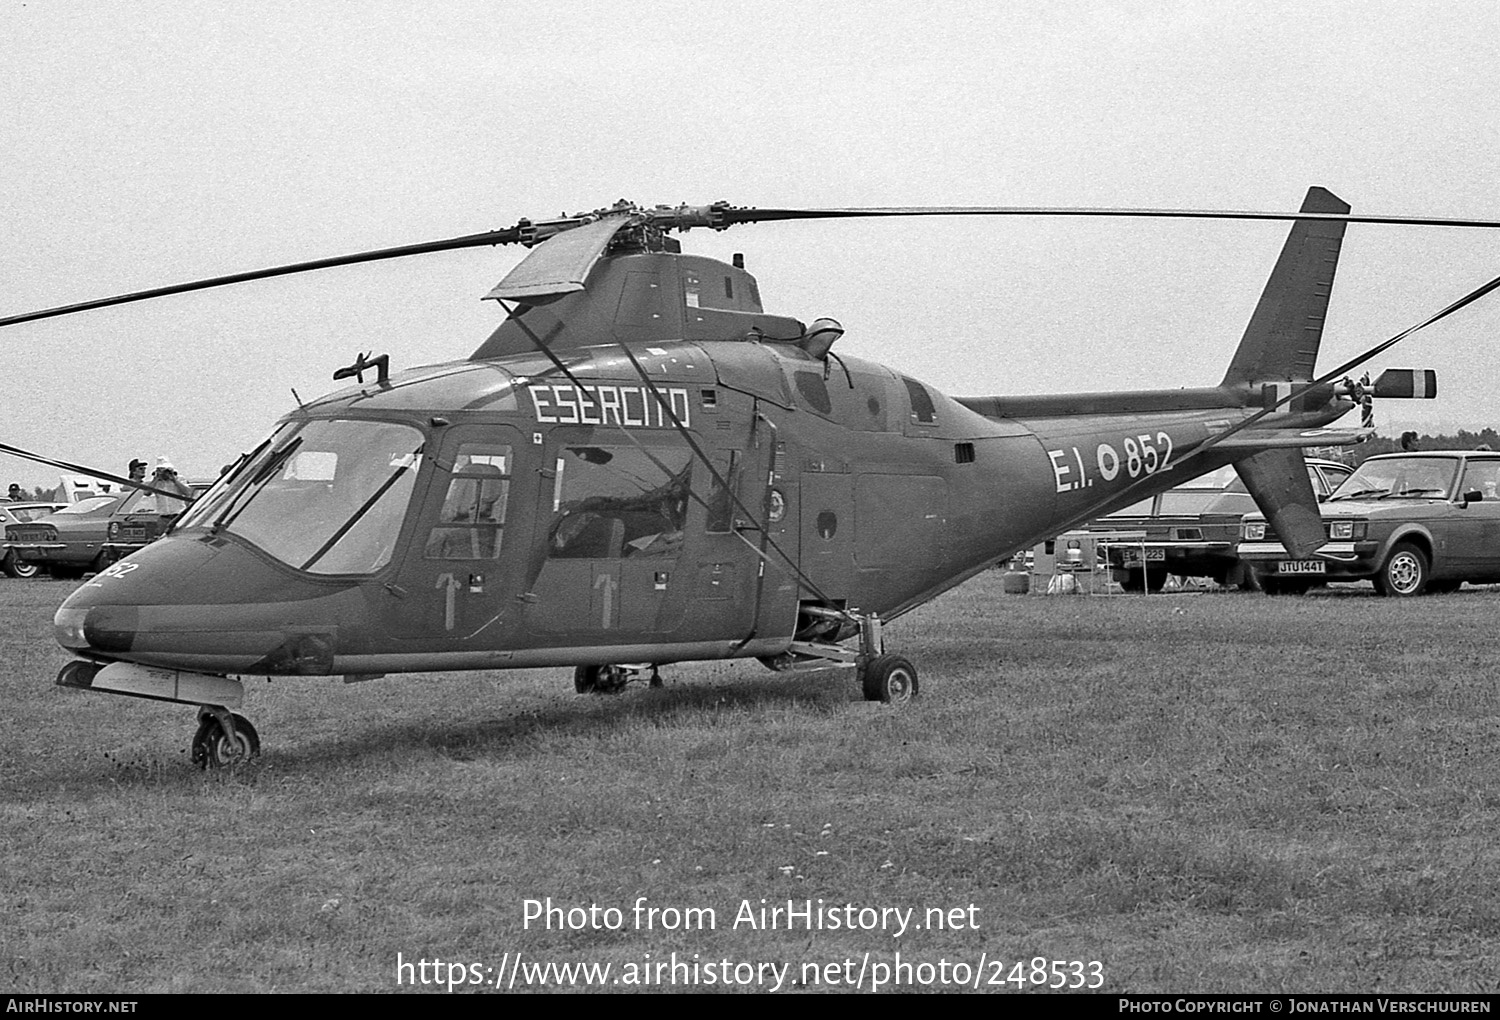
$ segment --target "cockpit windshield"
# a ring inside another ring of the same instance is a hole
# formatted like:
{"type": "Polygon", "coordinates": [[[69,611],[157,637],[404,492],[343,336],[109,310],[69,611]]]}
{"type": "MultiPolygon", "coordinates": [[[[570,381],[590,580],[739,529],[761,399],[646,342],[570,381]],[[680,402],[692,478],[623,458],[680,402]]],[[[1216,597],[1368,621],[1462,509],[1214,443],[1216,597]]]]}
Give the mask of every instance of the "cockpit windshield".
{"type": "Polygon", "coordinates": [[[250,542],[286,564],[316,574],[361,574],[376,571],[390,561],[421,463],[425,437],[416,428],[399,423],[347,420],[329,420],[283,425],[268,442],[227,475],[223,483],[204,496],[179,523],[178,531],[196,527],[231,533],[250,542]]]}

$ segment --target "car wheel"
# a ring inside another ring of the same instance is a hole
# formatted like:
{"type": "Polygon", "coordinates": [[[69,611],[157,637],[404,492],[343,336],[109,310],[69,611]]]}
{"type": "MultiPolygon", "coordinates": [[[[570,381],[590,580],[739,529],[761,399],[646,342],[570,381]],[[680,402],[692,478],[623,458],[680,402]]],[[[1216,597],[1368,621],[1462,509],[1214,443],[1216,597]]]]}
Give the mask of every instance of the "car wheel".
{"type": "Polygon", "coordinates": [[[27,579],[34,577],[40,572],[40,566],[36,563],[23,560],[13,551],[8,552],[0,566],[4,573],[14,578],[27,579]]]}
{"type": "Polygon", "coordinates": [[[1161,591],[1167,579],[1167,573],[1163,570],[1144,571],[1139,569],[1131,569],[1126,571],[1120,583],[1124,592],[1137,593],[1147,591],[1155,593],[1161,591]]]}
{"type": "Polygon", "coordinates": [[[1376,588],[1382,595],[1394,597],[1412,597],[1422,594],[1428,583],[1429,564],[1425,553],[1413,543],[1401,542],[1392,549],[1375,580],[1376,588]]]}

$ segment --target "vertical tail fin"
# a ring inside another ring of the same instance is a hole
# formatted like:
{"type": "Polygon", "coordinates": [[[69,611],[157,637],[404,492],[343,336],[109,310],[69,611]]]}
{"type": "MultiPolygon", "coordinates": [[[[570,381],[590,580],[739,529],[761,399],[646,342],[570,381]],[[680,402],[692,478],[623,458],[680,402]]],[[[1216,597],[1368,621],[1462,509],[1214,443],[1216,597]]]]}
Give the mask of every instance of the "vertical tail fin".
{"type": "MultiPolygon", "coordinates": [[[[1292,229],[1221,385],[1228,387],[1252,387],[1275,382],[1308,382],[1312,377],[1346,223],[1326,221],[1297,221],[1292,229]]],[[[1311,187],[1304,201],[1301,212],[1348,213],[1351,207],[1323,187],[1311,187]]]]}

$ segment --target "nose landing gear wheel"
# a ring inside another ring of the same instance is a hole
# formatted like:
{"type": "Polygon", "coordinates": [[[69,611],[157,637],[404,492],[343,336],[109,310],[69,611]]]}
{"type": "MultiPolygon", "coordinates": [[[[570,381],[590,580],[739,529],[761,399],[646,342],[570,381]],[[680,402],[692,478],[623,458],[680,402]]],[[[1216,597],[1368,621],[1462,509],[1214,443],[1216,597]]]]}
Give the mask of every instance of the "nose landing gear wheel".
{"type": "Polygon", "coordinates": [[[918,693],[917,673],[913,665],[904,657],[895,654],[879,655],[864,666],[861,677],[864,696],[866,700],[897,704],[909,703],[918,693]]]}
{"type": "Polygon", "coordinates": [[[242,764],[259,755],[260,745],[258,734],[248,720],[236,713],[232,717],[236,738],[231,738],[217,718],[209,714],[203,718],[191,744],[191,761],[201,769],[233,767],[242,764]]]}

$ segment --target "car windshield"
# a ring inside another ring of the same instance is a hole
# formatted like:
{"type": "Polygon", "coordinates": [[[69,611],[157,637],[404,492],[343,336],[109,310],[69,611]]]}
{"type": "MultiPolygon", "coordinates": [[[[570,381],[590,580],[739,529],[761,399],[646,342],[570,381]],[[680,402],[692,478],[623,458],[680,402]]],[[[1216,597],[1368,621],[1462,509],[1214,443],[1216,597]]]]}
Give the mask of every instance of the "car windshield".
{"type": "Polygon", "coordinates": [[[310,422],[300,428],[287,424],[194,506],[179,524],[179,530],[202,526],[244,538],[288,565],[317,574],[372,573],[390,560],[420,466],[424,437],[415,427],[387,422],[335,420],[310,422]]]}
{"type": "MultiPolygon", "coordinates": [[[[1204,513],[1225,492],[1243,493],[1247,491],[1232,465],[1226,465],[1190,480],[1162,494],[1157,514],[1164,516],[1192,516],[1204,513]]],[[[1105,516],[1108,518],[1153,516],[1154,497],[1148,497],[1105,516]]]]}
{"type": "Polygon", "coordinates": [[[1181,487],[1186,488],[1238,491],[1246,491],[1233,465],[1225,465],[1183,483],[1181,487]]]}
{"type": "Polygon", "coordinates": [[[1343,482],[1330,498],[1331,501],[1359,498],[1448,498],[1452,490],[1452,484],[1458,462],[1456,458],[1438,457],[1396,457],[1368,460],[1343,482]]]}
{"type": "Polygon", "coordinates": [[[1178,488],[1162,494],[1160,509],[1160,516],[1195,516],[1206,512],[1222,495],[1221,490],[1207,490],[1195,488],[1178,488]]]}
{"type": "Polygon", "coordinates": [[[86,514],[118,502],[121,497],[109,496],[101,496],[86,499],[57,511],[57,515],[79,515],[86,514]]]}
{"type": "Polygon", "coordinates": [[[179,514],[187,507],[189,500],[175,496],[161,495],[138,488],[126,497],[118,512],[123,514],[150,513],[168,516],[179,514]]]}

